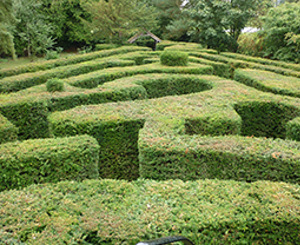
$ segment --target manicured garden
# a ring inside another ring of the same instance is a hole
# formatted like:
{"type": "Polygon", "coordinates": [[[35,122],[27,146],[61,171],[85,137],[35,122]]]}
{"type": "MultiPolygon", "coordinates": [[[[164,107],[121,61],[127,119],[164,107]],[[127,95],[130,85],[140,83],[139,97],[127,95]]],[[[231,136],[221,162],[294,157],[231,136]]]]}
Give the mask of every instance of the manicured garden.
{"type": "Polygon", "coordinates": [[[222,53],[202,48],[198,44],[162,42],[155,53],[144,47],[127,46],[102,50],[99,44],[99,51],[0,70],[0,243],[15,244],[135,244],[139,241],[172,235],[184,235],[197,244],[298,244],[300,236],[300,65],[292,64],[230,53],[222,53]]]}

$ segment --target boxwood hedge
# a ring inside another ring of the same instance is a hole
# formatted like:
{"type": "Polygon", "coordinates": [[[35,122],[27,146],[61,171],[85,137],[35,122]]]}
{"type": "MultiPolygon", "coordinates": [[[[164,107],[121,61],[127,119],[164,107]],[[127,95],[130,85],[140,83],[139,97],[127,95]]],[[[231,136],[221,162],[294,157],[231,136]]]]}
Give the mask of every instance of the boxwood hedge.
{"type": "Polygon", "coordinates": [[[173,180],[158,182],[151,180],[142,180],[130,182],[105,179],[107,180],[87,180],[80,183],[72,181],[66,181],[49,185],[33,185],[21,191],[7,191],[0,193],[0,243],[9,244],[84,244],[133,245],[140,241],[173,235],[184,235],[197,244],[298,244],[299,240],[300,212],[300,191],[299,185],[262,181],[250,183],[232,181],[208,180],[189,181],[173,180]]]}
{"type": "Polygon", "coordinates": [[[0,70],[0,78],[2,78],[10,76],[14,76],[19,74],[26,73],[41,71],[55,68],[56,67],[70,65],[92,60],[95,59],[102,58],[114,55],[132,52],[141,51],[149,51],[150,49],[145,47],[127,46],[122,47],[110,50],[104,50],[90,53],[71,56],[67,56],[67,57],[54,60],[41,61],[21,66],[17,66],[13,68],[5,68],[0,70]]]}
{"type": "Polygon", "coordinates": [[[33,184],[51,182],[56,182],[66,180],[78,180],[98,178],[99,145],[97,144],[96,140],[88,136],[76,136],[76,137],[49,139],[43,139],[29,140],[21,142],[17,141],[0,145],[0,191],[15,188],[19,188],[33,184]]]}
{"type": "Polygon", "coordinates": [[[16,140],[18,136],[18,131],[17,127],[12,124],[9,120],[0,114],[0,144],[11,141],[16,140]]]}
{"type": "MultiPolygon", "coordinates": [[[[111,145],[102,146],[105,152],[111,152],[118,155],[129,156],[134,152],[139,156],[132,154],[132,161],[136,166],[139,161],[139,169],[135,172],[145,178],[163,179],[170,178],[192,179],[207,178],[231,179],[253,181],[260,179],[298,183],[299,179],[299,143],[290,141],[273,141],[274,138],[286,138],[288,122],[300,116],[299,100],[263,93],[232,81],[210,76],[202,76],[203,84],[209,84],[211,89],[198,93],[177,97],[160,98],[156,99],[102,105],[90,107],[79,107],[68,111],[53,113],[49,119],[52,134],[59,136],[86,133],[98,139],[104,134],[93,130],[100,127],[109,129],[120,139],[119,133],[121,129],[128,134],[125,138],[111,145]],[[250,138],[246,140],[239,136],[233,138],[226,135],[242,135],[250,138]],[[122,122],[128,122],[128,127],[123,128],[122,122]],[[210,136],[224,136],[224,138],[216,139],[210,136]],[[133,141],[138,141],[138,149],[133,141]],[[250,144],[258,145],[252,149],[250,144]],[[112,152],[110,147],[114,147],[118,145],[112,152]],[[117,149],[124,150],[123,154],[117,149]],[[122,148],[123,144],[129,148],[122,148]],[[131,131],[134,137],[129,136],[131,131]],[[226,147],[220,142],[225,142],[226,147]],[[240,149],[250,150],[245,152],[240,149]],[[255,137],[261,137],[258,141],[255,137]],[[292,148],[293,154],[289,153],[292,148]],[[135,125],[137,119],[139,123],[135,125]],[[127,143],[128,138],[131,143],[127,143]],[[204,148],[200,147],[204,144],[204,148]]],[[[102,159],[104,164],[111,166],[118,165],[118,158],[104,155],[102,159]]],[[[158,83],[154,82],[159,92],[158,83]]]]}

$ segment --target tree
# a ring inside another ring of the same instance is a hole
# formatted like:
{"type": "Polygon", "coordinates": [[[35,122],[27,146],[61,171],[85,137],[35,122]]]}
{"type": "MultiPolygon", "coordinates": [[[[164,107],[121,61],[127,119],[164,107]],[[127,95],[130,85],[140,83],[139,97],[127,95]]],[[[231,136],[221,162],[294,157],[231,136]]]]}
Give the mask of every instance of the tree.
{"type": "Polygon", "coordinates": [[[13,9],[12,7],[13,5],[12,0],[3,0],[1,1],[0,2],[0,53],[9,54],[14,58],[15,58],[15,52],[12,31],[11,33],[12,26],[16,21],[15,17],[13,13],[13,9]]]}
{"type": "Polygon", "coordinates": [[[220,51],[228,49],[234,52],[237,48],[237,40],[242,30],[250,18],[253,17],[259,1],[253,0],[204,0],[200,0],[195,5],[185,11],[191,19],[191,29],[189,33],[196,38],[202,43],[207,45],[210,48],[214,48],[220,51]]]}
{"type": "Polygon", "coordinates": [[[252,27],[262,28],[262,27],[263,21],[262,23],[261,17],[265,16],[269,10],[271,8],[275,6],[275,4],[274,0],[262,0],[260,1],[259,1],[257,6],[256,9],[254,16],[249,20],[248,25],[252,27]]]}
{"type": "Polygon", "coordinates": [[[35,0],[14,0],[14,9],[16,17],[19,21],[16,26],[14,31],[15,43],[17,51],[20,55],[27,51],[28,56],[34,55],[41,54],[45,53],[47,49],[52,47],[55,43],[53,37],[51,36],[53,32],[53,28],[51,24],[47,23],[47,16],[42,13],[40,8],[42,6],[40,2],[35,0]]]}
{"type": "Polygon", "coordinates": [[[87,44],[90,42],[89,37],[90,39],[89,33],[82,21],[83,20],[89,21],[91,17],[89,13],[82,7],[86,2],[97,1],[95,0],[40,0],[42,4],[42,8],[43,14],[49,17],[46,21],[53,26],[53,36],[56,40],[59,46],[67,47],[71,45],[80,43],[87,44]]]}
{"type": "Polygon", "coordinates": [[[264,37],[263,47],[264,55],[270,57],[274,59],[278,59],[288,61],[300,62],[300,53],[299,48],[300,40],[299,36],[300,32],[300,21],[299,17],[300,13],[300,3],[287,3],[279,5],[275,8],[270,9],[267,15],[263,18],[264,24],[261,33],[264,37]]]}
{"type": "Polygon", "coordinates": [[[97,40],[105,39],[111,42],[122,42],[124,38],[131,34],[140,30],[150,30],[155,24],[155,18],[153,18],[153,9],[151,6],[147,6],[143,1],[135,0],[111,0],[107,1],[103,0],[97,1],[90,1],[86,2],[83,6],[86,11],[91,15],[91,21],[83,21],[90,32],[90,38],[97,40]]]}

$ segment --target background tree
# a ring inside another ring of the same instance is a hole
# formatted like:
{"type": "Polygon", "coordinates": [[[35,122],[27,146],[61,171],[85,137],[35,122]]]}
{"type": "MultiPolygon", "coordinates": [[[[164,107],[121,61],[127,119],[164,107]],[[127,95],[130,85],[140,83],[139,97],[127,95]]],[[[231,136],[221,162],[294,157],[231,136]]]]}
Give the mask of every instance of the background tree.
{"type": "Polygon", "coordinates": [[[53,37],[57,40],[57,45],[66,48],[71,47],[69,46],[85,45],[90,43],[89,37],[90,39],[89,33],[81,19],[90,20],[90,14],[82,6],[87,2],[96,1],[94,0],[40,0],[42,4],[42,10],[44,15],[48,16],[47,22],[53,26],[53,37]]]}
{"type": "Polygon", "coordinates": [[[299,48],[300,40],[299,36],[300,32],[300,18],[299,20],[300,12],[300,3],[287,3],[279,5],[275,8],[270,9],[267,15],[263,18],[264,24],[261,33],[264,37],[263,47],[264,55],[270,57],[274,59],[278,59],[288,61],[300,62],[300,55],[299,48]]]}
{"type": "Polygon", "coordinates": [[[53,47],[54,43],[55,45],[54,39],[51,35],[53,34],[53,28],[51,24],[47,23],[47,16],[41,12],[41,2],[34,0],[14,0],[14,12],[18,22],[14,29],[15,44],[16,50],[18,54],[22,54],[27,53],[28,56],[34,55],[41,54],[45,53],[47,49],[53,47]]]}
{"type": "Polygon", "coordinates": [[[242,30],[246,25],[250,18],[254,16],[256,8],[257,8],[259,1],[255,0],[222,0],[224,1],[216,0],[199,0],[195,6],[193,6],[185,11],[191,19],[191,29],[189,33],[193,37],[198,39],[201,43],[206,44],[209,48],[213,48],[219,51],[228,49],[235,52],[237,48],[237,40],[242,30]]]}
{"type": "Polygon", "coordinates": [[[105,40],[111,42],[116,42],[121,43],[127,38],[135,32],[139,30],[151,30],[156,24],[155,18],[153,16],[154,12],[152,7],[146,4],[142,1],[136,0],[111,0],[107,1],[103,0],[97,1],[90,1],[86,2],[83,6],[86,11],[91,15],[91,21],[87,21],[83,20],[86,26],[90,33],[90,38],[93,40],[105,40]]]}
{"type": "Polygon", "coordinates": [[[15,58],[15,53],[13,37],[12,31],[13,25],[16,21],[15,17],[13,13],[13,4],[12,0],[1,0],[0,3],[0,53],[9,54],[14,58],[15,58]]]}

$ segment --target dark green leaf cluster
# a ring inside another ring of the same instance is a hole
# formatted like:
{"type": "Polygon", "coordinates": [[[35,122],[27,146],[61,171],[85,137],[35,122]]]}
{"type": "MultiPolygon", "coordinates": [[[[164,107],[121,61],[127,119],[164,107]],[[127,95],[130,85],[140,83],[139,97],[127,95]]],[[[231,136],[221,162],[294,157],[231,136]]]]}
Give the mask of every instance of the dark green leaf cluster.
{"type": "Polygon", "coordinates": [[[296,3],[288,3],[280,5],[276,8],[271,9],[268,13],[264,18],[264,23],[262,33],[264,35],[263,42],[263,46],[264,56],[270,57],[273,59],[277,59],[285,61],[291,61],[299,63],[300,61],[300,55],[299,51],[300,39],[299,37],[300,33],[299,29],[300,23],[299,17],[300,11],[300,2],[296,3]]]}

